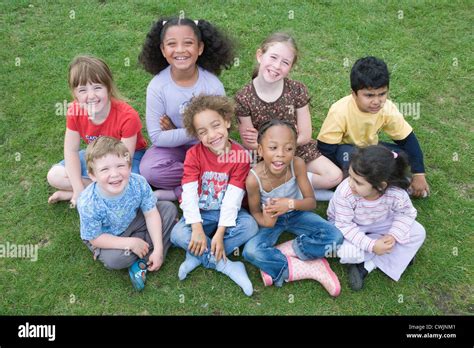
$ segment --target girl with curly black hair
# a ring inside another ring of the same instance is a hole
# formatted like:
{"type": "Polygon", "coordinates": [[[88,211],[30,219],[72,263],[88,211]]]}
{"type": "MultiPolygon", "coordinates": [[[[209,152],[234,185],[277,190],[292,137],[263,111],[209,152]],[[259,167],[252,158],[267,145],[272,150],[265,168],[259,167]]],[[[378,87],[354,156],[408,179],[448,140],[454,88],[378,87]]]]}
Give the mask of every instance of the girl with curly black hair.
{"type": "Polygon", "coordinates": [[[145,70],[155,75],[148,85],[146,101],[146,121],[148,134],[153,144],[144,155],[140,167],[140,172],[152,186],[158,189],[155,193],[160,200],[176,200],[181,194],[181,179],[183,175],[183,164],[186,152],[197,140],[187,134],[183,127],[182,114],[189,101],[193,96],[201,94],[214,95],[225,95],[224,87],[217,77],[223,70],[231,67],[234,57],[234,46],[229,38],[210,23],[204,20],[195,21],[185,18],[163,18],[154,23],[145,40],[139,59],[145,70]]]}

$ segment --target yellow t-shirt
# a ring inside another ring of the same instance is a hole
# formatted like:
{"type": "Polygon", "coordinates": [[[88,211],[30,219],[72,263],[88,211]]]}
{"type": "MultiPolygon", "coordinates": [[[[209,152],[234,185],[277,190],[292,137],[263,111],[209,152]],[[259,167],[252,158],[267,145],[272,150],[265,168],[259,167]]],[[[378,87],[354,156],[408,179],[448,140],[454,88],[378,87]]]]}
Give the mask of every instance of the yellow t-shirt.
{"type": "Polygon", "coordinates": [[[356,102],[351,94],[341,99],[332,105],[322,126],[317,139],[325,143],[332,144],[353,144],[359,146],[378,145],[378,133],[382,130],[394,140],[400,140],[404,139],[412,132],[412,128],[406,121],[393,102],[386,100],[383,108],[376,114],[361,112],[358,108],[356,102]]]}

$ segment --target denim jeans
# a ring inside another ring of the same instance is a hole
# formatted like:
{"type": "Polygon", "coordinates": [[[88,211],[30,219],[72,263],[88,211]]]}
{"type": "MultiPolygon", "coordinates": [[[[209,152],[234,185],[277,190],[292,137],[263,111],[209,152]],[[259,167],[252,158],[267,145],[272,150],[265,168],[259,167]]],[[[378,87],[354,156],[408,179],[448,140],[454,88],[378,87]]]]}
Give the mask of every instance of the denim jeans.
{"type": "MultiPolygon", "coordinates": [[[[350,144],[341,144],[337,146],[336,157],[336,165],[340,167],[344,172],[348,172],[351,154],[355,151],[356,147],[350,144]]],[[[402,150],[397,144],[393,143],[383,142],[379,142],[379,145],[382,145],[386,147],[390,150],[398,153],[402,151],[402,150]]]]}
{"type": "Polygon", "coordinates": [[[343,243],[343,235],[336,227],[313,212],[307,211],[291,211],[279,217],[274,227],[270,228],[266,227],[261,227],[258,233],[255,237],[248,241],[244,248],[243,255],[245,259],[272,277],[273,281],[276,286],[281,286],[284,280],[288,279],[288,264],[286,256],[274,247],[277,242],[280,235],[285,231],[291,232],[298,236],[293,242],[293,249],[300,260],[307,260],[321,258],[330,253],[334,254],[332,249],[343,243]]]}
{"type": "MultiPolygon", "coordinates": [[[[208,210],[210,211],[200,210],[204,232],[207,237],[207,250],[200,256],[194,255],[189,253],[188,248],[191,239],[192,231],[191,225],[187,225],[183,217],[174,227],[171,233],[171,242],[175,245],[187,251],[187,253],[199,259],[204,267],[214,269],[216,268],[216,261],[214,256],[210,254],[211,248],[211,241],[210,237],[217,230],[220,214],[220,210],[208,210]]],[[[224,246],[226,255],[231,253],[257,234],[258,230],[258,226],[254,218],[244,209],[240,209],[236,221],[236,226],[226,228],[224,235],[224,246]]]]}

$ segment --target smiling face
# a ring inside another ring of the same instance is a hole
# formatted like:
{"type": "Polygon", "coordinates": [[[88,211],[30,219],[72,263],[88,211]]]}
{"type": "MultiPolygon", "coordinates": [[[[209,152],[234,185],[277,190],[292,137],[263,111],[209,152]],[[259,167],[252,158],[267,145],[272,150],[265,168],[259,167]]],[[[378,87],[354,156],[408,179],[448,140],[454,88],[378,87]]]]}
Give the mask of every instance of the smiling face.
{"type": "Polygon", "coordinates": [[[77,101],[82,109],[87,111],[88,115],[92,118],[101,118],[107,116],[110,109],[110,100],[108,91],[105,85],[98,83],[91,83],[89,82],[85,85],[80,85],[74,88],[74,96],[77,101]]]}
{"type": "Polygon", "coordinates": [[[108,154],[103,157],[95,159],[93,162],[93,173],[89,173],[90,178],[98,185],[102,193],[110,197],[120,195],[124,190],[128,184],[131,171],[130,163],[127,158],[112,154],[108,154]]]}
{"type": "Polygon", "coordinates": [[[268,83],[276,82],[288,76],[294,61],[295,56],[295,52],[288,44],[277,42],[269,47],[264,54],[260,48],[257,52],[257,59],[259,66],[258,75],[260,76],[268,83]]]}
{"type": "Polygon", "coordinates": [[[202,53],[204,49],[204,44],[198,40],[192,28],[187,25],[175,25],[168,28],[164,36],[163,41],[160,46],[163,55],[167,61],[171,66],[172,69],[185,72],[195,69],[196,63],[198,58],[202,53]]]}
{"type": "Polygon", "coordinates": [[[290,164],[294,156],[296,148],[296,139],[294,133],[289,127],[282,125],[275,125],[267,129],[263,135],[259,145],[258,146],[258,153],[263,159],[264,164],[269,171],[274,175],[278,176],[286,172],[286,169],[290,164]]]}
{"type": "Polygon", "coordinates": [[[368,88],[364,88],[357,91],[356,94],[353,90],[352,94],[360,111],[362,112],[374,114],[378,113],[383,107],[387,99],[388,91],[388,87],[384,86],[376,89],[368,88]]]}
{"type": "MultiPolygon", "coordinates": [[[[357,174],[353,171],[352,167],[349,167],[349,185],[353,194],[360,196],[368,200],[374,200],[380,197],[381,194],[363,177],[357,174]]],[[[381,184],[384,188],[387,184],[385,182],[381,184]]]]}
{"type": "Polygon", "coordinates": [[[207,109],[194,115],[193,120],[193,125],[197,135],[202,144],[215,154],[219,155],[226,151],[230,147],[230,143],[228,139],[228,130],[231,125],[230,121],[226,121],[219,113],[213,110],[207,109]]]}

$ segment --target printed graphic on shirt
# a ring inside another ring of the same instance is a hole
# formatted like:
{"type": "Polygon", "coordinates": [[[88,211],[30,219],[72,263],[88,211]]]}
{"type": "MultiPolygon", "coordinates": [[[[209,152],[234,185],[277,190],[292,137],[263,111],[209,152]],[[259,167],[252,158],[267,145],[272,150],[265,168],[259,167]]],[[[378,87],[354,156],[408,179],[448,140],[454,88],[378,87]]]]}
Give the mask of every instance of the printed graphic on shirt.
{"type": "Polygon", "coordinates": [[[220,173],[209,171],[203,173],[201,180],[201,192],[199,202],[199,208],[205,210],[219,210],[221,206],[222,202],[227,186],[229,178],[228,173],[220,173]]]}
{"type": "MultiPolygon", "coordinates": [[[[180,115],[183,115],[185,110],[190,103],[190,100],[186,100],[188,101],[184,101],[181,105],[180,103],[179,110],[180,115]]],[[[194,97],[194,94],[191,96],[194,97]]]]}
{"type": "Polygon", "coordinates": [[[87,144],[89,144],[101,136],[101,135],[98,136],[88,135],[86,133],[85,137],[87,140],[87,144]]]}

